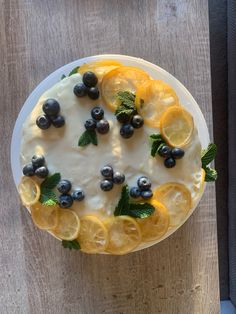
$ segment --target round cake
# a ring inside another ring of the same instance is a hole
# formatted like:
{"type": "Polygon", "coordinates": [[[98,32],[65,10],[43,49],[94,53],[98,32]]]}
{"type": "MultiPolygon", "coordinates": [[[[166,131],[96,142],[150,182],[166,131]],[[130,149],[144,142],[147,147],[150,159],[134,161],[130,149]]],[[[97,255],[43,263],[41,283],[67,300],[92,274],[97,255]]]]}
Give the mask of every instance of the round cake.
{"type": "Polygon", "coordinates": [[[20,146],[20,160],[22,176],[18,189],[22,202],[31,212],[33,222],[40,228],[49,232],[60,240],[65,248],[78,249],[87,253],[105,253],[119,255],[147,247],[164,239],[184,223],[198,203],[202,195],[208,164],[214,157],[209,158],[209,151],[214,151],[211,145],[203,153],[195,117],[189,103],[183,99],[169,82],[162,80],[158,68],[151,67],[151,72],[138,61],[136,66],[120,58],[102,59],[94,57],[90,62],[80,62],[42,94],[23,123],[20,146]],[[208,163],[202,161],[205,155],[208,163]]]}

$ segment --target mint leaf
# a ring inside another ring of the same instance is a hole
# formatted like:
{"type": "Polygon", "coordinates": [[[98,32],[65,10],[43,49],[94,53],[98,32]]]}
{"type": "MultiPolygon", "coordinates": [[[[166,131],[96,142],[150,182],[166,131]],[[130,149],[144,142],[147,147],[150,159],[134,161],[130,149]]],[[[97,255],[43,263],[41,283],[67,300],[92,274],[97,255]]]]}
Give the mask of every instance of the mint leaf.
{"type": "Polygon", "coordinates": [[[207,182],[211,182],[216,181],[217,177],[217,172],[216,170],[211,168],[208,166],[207,165],[204,169],[206,173],[205,177],[205,181],[207,182]]]}
{"type": "Polygon", "coordinates": [[[210,143],[207,148],[208,149],[203,150],[202,153],[201,157],[202,165],[203,169],[205,167],[212,162],[215,158],[217,150],[217,146],[213,143],[210,143]]]}
{"type": "Polygon", "coordinates": [[[118,203],[118,204],[115,209],[114,216],[127,215],[127,213],[129,209],[129,190],[128,185],[124,185],[121,192],[121,197],[118,203]]]}
{"type": "Polygon", "coordinates": [[[98,144],[97,139],[96,131],[94,130],[86,130],[80,137],[78,142],[78,146],[83,147],[84,147],[91,143],[94,145],[97,145],[98,144]]]}
{"type": "Polygon", "coordinates": [[[79,66],[76,67],[67,75],[70,76],[74,74],[78,73],[79,66]]]}
{"type": "Polygon", "coordinates": [[[62,81],[65,77],[66,79],[66,75],[64,74],[62,74],[61,79],[62,81]]]}
{"type": "Polygon", "coordinates": [[[152,134],[148,137],[150,138],[152,142],[151,151],[151,156],[154,157],[155,157],[158,152],[159,151],[161,147],[165,145],[165,142],[161,136],[161,134],[152,134]]]}
{"type": "Polygon", "coordinates": [[[42,188],[41,187],[41,191],[40,200],[39,200],[43,205],[52,206],[56,205],[58,202],[56,194],[51,190],[50,189],[42,188]]]}
{"type": "Polygon", "coordinates": [[[121,91],[117,93],[117,98],[119,99],[120,103],[117,107],[115,112],[116,118],[124,116],[130,118],[131,118],[131,116],[137,113],[137,110],[134,101],[135,103],[135,95],[132,93],[128,91],[121,91]]]}
{"type": "Polygon", "coordinates": [[[130,216],[136,218],[145,218],[150,216],[155,211],[155,207],[152,205],[148,203],[130,203],[128,214],[130,216]]]}
{"type": "Polygon", "coordinates": [[[134,107],[135,95],[135,94],[128,91],[119,91],[117,94],[117,96],[121,103],[126,106],[131,108],[134,107]]]}
{"type": "Polygon", "coordinates": [[[81,248],[79,242],[76,240],[69,241],[65,240],[62,240],[62,246],[65,248],[67,248],[71,250],[71,249],[80,250],[81,248]]]}
{"type": "Polygon", "coordinates": [[[60,173],[56,173],[48,177],[42,182],[40,186],[41,188],[41,190],[45,188],[45,189],[50,190],[54,189],[57,185],[61,179],[61,177],[60,173]]]}

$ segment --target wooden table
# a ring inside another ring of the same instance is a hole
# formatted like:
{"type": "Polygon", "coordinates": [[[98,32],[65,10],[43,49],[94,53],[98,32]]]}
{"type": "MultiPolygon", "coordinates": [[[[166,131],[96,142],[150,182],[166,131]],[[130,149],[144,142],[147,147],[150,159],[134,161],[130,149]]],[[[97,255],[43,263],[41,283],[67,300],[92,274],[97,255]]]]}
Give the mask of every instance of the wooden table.
{"type": "Polygon", "coordinates": [[[11,174],[9,151],[11,136],[16,117],[27,96],[38,83],[51,72],[68,62],[86,56],[103,53],[119,53],[141,57],[159,65],[177,77],[190,91],[196,99],[203,112],[212,136],[212,117],[209,50],[208,5],[207,0],[136,0],[108,0],[0,0],[0,59],[1,63],[0,122],[1,146],[0,156],[1,178],[0,228],[1,232],[0,251],[0,313],[38,313],[57,314],[72,313],[91,314],[95,313],[132,314],[200,314],[219,313],[219,304],[215,192],[213,184],[209,184],[200,205],[188,222],[170,238],[149,249],[123,257],[105,256],[91,256],[63,249],[59,243],[48,234],[37,230],[33,225],[27,211],[21,208],[11,174]]]}

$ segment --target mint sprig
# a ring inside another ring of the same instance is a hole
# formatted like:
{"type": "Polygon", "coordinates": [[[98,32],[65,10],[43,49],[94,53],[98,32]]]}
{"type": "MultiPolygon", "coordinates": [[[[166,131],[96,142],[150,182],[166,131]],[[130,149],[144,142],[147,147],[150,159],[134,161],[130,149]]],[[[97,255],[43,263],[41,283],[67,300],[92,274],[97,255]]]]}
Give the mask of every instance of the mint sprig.
{"type": "Polygon", "coordinates": [[[115,209],[114,216],[115,216],[127,215],[135,218],[145,218],[150,216],[155,210],[154,206],[148,203],[138,202],[130,202],[129,195],[129,190],[128,185],[124,185],[126,186],[123,186],[120,199],[115,209]]]}
{"type": "Polygon", "coordinates": [[[165,145],[165,142],[161,135],[162,134],[154,133],[156,134],[151,134],[149,137],[151,141],[151,156],[154,157],[158,154],[158,152],[163,145],[165,145]]]}
{"type": "Polygon", "coordinates": [[[39,200],[43,205],[52,206],[56,205],[58,203],[56,194],[55,193],[53,190],[57,185],[59,182],[61,178],[61,177],[60,173],[55,173],[47,178],[41,183],[40,188],[40,198],[39,200]]]}
{"type": "Polygon", "coordinates": [[[132,93],[128,91],[121,91],[117,93],[117,99],[119,100],[119,104],[116,109],[115,114],[118,119],[122,117],[125,117],[130,118],[137,113],[137,110],[135,104],[135,94],[132,93]]]}
{"type": "Polygon", "coordinates": [[[81,67],[78,66],[76,67],[70,71],[71,72],[67,75],[70,76],[78,73],[78,69],[81,67]]]}
{"type": "Polygon", "coordinates": [[[96,146],[97,146],[98,142],[97,139],[97,135],[95,130],[85,130],[83,134],[80,137],[78,142],[78,146],[83,147],[84,147],[90,144],[91,143],[96,146]]]}
{"type": "Polygon", "coordinates": [[[214,169],[209,167],[209,165],[215,158],[217,152],[217,148],[216,144],[212,143],[210,143],[207,148],[202,151],[201,157],[202,167],[205,171],[206,175],[205,176],[205,181],[208,182],[212,182],[216,181],[217,177],[217,171],[214,169]]]}
{"type": "Polygon", "coordinates": [[[65,240],[62,240],[62,246],[65,248],[67,248],[71,250],[71,249],[80,250],[81,248],[79,242],[76,240],[69,241],[65,240]]]}

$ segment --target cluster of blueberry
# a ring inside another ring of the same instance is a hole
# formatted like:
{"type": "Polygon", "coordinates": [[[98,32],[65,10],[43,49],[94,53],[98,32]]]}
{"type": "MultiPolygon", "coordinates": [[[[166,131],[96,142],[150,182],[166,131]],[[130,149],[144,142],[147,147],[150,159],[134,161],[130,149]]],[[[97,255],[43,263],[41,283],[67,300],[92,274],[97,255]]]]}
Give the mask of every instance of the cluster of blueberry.
{"type": "Polygon", "coordinates": [[[96,129],[98,133],[103,134],[109,133],[108,132],[110,128],[109,123],[106,119],[103,119],[104,115],[104,111],[101,107],[95,106],[91,111],[91,115],[92,119],[87,119],[84,125],[86,130],[94,130],[96,129]]]}
{"type": "Polygon", "coordinates": [[[82,78],[82,82],[75,85],[74,88],[74,94],[78,97],[83,97],[88,95],[89,98],[95,100],[99,98],[99,91],[97,87],[96,86],[98,82],[97,76],[92,72],[89,71],[84,73],[82,78]]]}
{"type": "Polygon", "coordinates": [[[165,167],[167,168],[171,168],[175,166],[176,164],[176,159],[181,159],[184,155],[185,153],[183,149],[175,147],[173,148],[168,147],[170,146],[164,145],[159,149],[158,153],[161,157],[165,158],[164,163],[165,167]]]}
{"type": "Polygon", "coordinates": [[[68,180],[63,179],[58,183],[57,188],[58,192],[62,194],[59,197],[59,206],[63,208],[68,208],[72,206],[74,200],[78,201],[82,201],[84,199],[85,195],[82,189],[79,188],[75,189],[70,195],[69,193],[72,187],[71,182],[68,180]]]}
{"type": "Polygon", "coordinates": [[[142,127],[144,123],[144,121],[142,117],[139,115],[138,114],[131,116],[131,117],[127,115],[119,115],[118,114],[117,119],[122,125],[120,129],[120,135],[124,138],[126,139],[132,137],[132,136],[134,133],[134,129],[137,129],[142,127]]]}
{"type": "Polygon", "coordinates": [[[130,190],[130,195],[131,197],[137,199],[135,198],[140,198],[140,197],[144,199],[148,199],[152,197],[153,195],[151,188],[151,183],[150,179],[145,176],[141,176],[137,181],[137,187],[132,187],[130,190]]]}
{"type": "Polygon", "coordinates": [[[100,186],[103,191],[109,191],[113,188],[113,184],[120,184],[124,183],[125,179],[125,175],[119,172],[118,171],[114,172],[112,166],[108,165],[105,165],[100,171],[102,175],[105,178],[100,182],[100,186]]]}
{"type": "Polygon", "coordinates": [[[43,155],[34,155],[31,160],[31,163],[28,164],[24,166],[22,171],[25,176],[33,176],[35,175],[40,178],[45,178],[48,176],[49,172],[48,168],[45,165],[45,159],[43,155]]]}
{"type": "Polygon", "coordinates": [[[47,129],[52,125],[57,128],[64,126],[65,122],[65,120],[63,116],[59,114],[60,112],[60,106],[58,102],[54,99],[47,99],[43,104],[42,109],[44,113],[43,115],[38,116],[36,120],[36,124],[39,128],[43,130],[47,129]]]}

